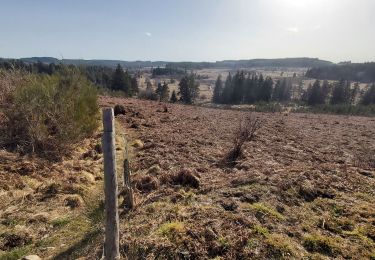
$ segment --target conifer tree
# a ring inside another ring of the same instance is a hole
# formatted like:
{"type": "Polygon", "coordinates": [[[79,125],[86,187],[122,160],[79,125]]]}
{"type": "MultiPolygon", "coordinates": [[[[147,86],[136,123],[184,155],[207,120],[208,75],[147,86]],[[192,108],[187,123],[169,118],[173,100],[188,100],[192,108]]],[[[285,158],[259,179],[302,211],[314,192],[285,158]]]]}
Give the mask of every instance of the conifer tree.
{"type": "Polygon", "coordinates": [[[157,94],[160,98],[162,94],[162,84],[159,82],[157,85],[157,87],[155,91],[156,95],[157,94]]]}
{"type": "Polygon", "coordinates": [[[244,94],[243,88],[244,90],[244,84],[245,78],[243,70],[242,72],[238,71],[233,78],[233,90],[232,94],[231,103],[238,104],[242,103],[244,94]]]}
{"type": "Polygon", "coordinates": [[[171,103],[173,103],[177,102],[178,98],[177,100],[177,96],[175,90],[173,90],[170,100],[171,103]]]}
{"type": "Polygon", "coordinates": [[[339,82],[335,84],[330,102],[332,104],[349,104],[350,102],[350,83],[349,81],[341,80],[339,82]]]}
{"type": "Polygon", "coordinates": [[[320,81],[318,80],[316,80],[313,85],[310,85],[308,90],[307,93],[307,102],[308,104],[314,106],[312,105],[324,104],[324,97],[321,86],[320,85],[320,81]]]}
{"type": "Polygon", "coordinates": [[[233,90],[232,89],[232,78],[231,73],[229,73],[226,79],[222,95],[222,101],[224,104],[228,104],[231,103],[231,98],[233,90]]]}
{"type": "Polygon", "coordinates": [[[213,95],[212,99],[213,103],[222,103],[222,97],[223,87],[223,83],[221,77],[221,75],[219,75],[215,83],[214,92],[213,90],[213,95]]]}
{"type": "Polygon", "coordinates": [[[192,73],[189,74],[184,76],[181,80],[179,84],[179,93],[181,97],[180,100],[187,104],[192,104],[198,96],[199,94],[199,82],[195,80],[196,76],[196,75],[192,73]]]}
{"type": "Polygon", "coordinates": [[[257,85],[257,101],[261,101],[268,102],[270,101],[272,95],[273,85],[273,81],[270,77],[266,77],[266,79],[264,79],[262,73],[259,77],[257,85]]]}
{"type": "Polygon", "coordinates": [[[245,82],[244,99],[245,103],[254,103],[256,100],[256,89],[257,76],[255,75],[250,76],[250,74],[249,74],[245,82]]]}
{"type": "Polygon", "coordinates": [[[112,83],[111,88],[114,90],[118,90],[126,92],[128,95],[130,91],[130,81],[129,76],[127,72],[125,73],[123,69],[120,64],[118,64],[116,69],[113,74],[112,79],[112,83]]]}

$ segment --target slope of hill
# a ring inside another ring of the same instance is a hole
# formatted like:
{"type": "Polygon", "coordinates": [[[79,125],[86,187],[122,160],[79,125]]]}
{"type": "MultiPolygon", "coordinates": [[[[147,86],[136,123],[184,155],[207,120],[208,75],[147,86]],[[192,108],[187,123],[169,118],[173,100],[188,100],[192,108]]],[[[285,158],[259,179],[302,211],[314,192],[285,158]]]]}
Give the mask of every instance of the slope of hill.
{"type": "Polygon", "coordinates": [[[306,72],[306,76],[309,77],[318,79],[339,80],[343,79],[344,80],[363,82],[369,83],[370,82],[375,82],[375,62],[370,62],[368,63],[357,63],[343,64],[327,66],[315,66],[306,72]]]}
{"type": "Polygon", "coordinates": [[[262,126],[253,142],[246,145],[244,155],[234,168],[222,167],[219,162],[232,145],[233,134],[241,118],[247,116],[248,112],[222,110],[180,105],[168,105],[168,111],[164,112],[163,105],[155,102],[126,99],[102,98],[103,106],[121,103],[135,111],[117,119],[145,144],[135,152],[132,160],[133,174],[137,207],[132,211],[121,216],[121,252],[131,259],[287,259],[322,259],[349,258],[368,259],[374,256],[375,222],[375,210],[372,205],[375,198],[375,145],[375,120],[367,118],[303,114],[253,114],[262,119],[262,126]]]}
{"type": "MultiPolygon", "coordinates": [[[[123,134],[130,141],[136,139],[137,149],[131,150],[132,182],[137,206],[129,212],[120,207],[120,253],[129,259],[335,259],[347,258],[370,259],[375,258],[375,210],[373,206],[375,185],[375,120],[370,118],[303,114],[253,113],[262,120],[262,125],[252,142],[245,145],[244,155],[232,169],[218,163],[232,146],[233,134],[242,118],[248,115],[246,111],[223,110],[167,103],[168,111],[164,110],[163,104],[157,102],[107,97],[100,97],[101,106],[125,105],[126,115],[117,117],[117,162],[119,183],[122,187],[122,156],[124,152],[123,134]]],[[[95,150],[96,144],[100,143],[100,134],[81,143],[72,156],[54,164],[0,150],[0,258],[18,259],[24,255],[36,253],[44,258],[73,259],[84,256],[88,259],[100,259],[103,244],[102,158],[95,150]]]]}
{"type": "Polygon", "coordinates": [[[114,67],[118,64],[120,64],[124,67],[131,68],[158,67],[162,67],[166,66],[178,68],[189,69],[218,68],[229,68],[234,69],[241,68],[268,67],[272,68],[287,67],[307,68],[323,66],[332,65],[332,62],[322,60],[315,58],[294,58],[272,59],[261,59],[239,60],[228,60],[212,62],[179,62],[157,61],[133,61],[111,60],[95,60],[73,59],[58,59],[51,57],[32,57],[30,58],[21,58],[20,60],[27,62],[36,62],[40,61],[44,63],[58,63],[78,65],[89,65],[91,66],[96,65],[114,67]]]}
{"type": "Polygon", "coordinates": [[[193,69],[214,68],[228,68],[232,69],[249,68],[307,68],[319,66],[326,66],[334,64],[328,61],[321,60],[316,58],[283,58],[281,59],[261,59],[239,60],[228,60],[212,62],[169,62],[166,66],[181,68],[193,69]]]}

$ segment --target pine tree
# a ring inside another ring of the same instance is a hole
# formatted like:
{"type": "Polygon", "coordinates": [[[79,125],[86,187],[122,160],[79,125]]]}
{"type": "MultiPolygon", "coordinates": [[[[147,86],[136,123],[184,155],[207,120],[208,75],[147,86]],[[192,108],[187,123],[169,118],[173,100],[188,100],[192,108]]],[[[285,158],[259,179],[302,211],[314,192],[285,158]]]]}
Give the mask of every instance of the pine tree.
{"type": "Polygon", "coordinates": [[[187,104],[192,104],[198,96],[199,94],[199,82],[195,80],[196,76],[195,74],[191,73],[189,74],[184,76],[181,80],[179,84],[179,93],[181,97],[180,100],[187,104]]]}
{"type": "Polygon", "coordinates": [[[257,101],[261,101],[268,102],[270,101],[272,95],[273,85],[273,81],[270,77],[266,77],[266,79],[264,79],[262,73],[259,77],[257,85],[257,101]]]}
{"type": "Polygon", "coordinates": [[[223,87],[223,83],[221,77],[221,75],[219,75],[215,83],[215,87],[213,93],[213,97],[212,99],[213,103],[222,103],[222,97],[223,87]]]}
{"type": "Polygon", "coordinates": [[[324,104],[324,97],[321,86],[320,85],[320,81],[318,80],[316,80],[313,85],[310,85],[308,90],[307,93],[307,102],[308,104],[314,106],[312,105],[324,104]]]}
{"type": "Polygon", "coordinates": [[[283,80],[279,80],[277,81],[273,92],[273,96],[272,99],[280,102],[289,101],[291,97],[291,93],[292,87],[291,81],[286,79],[287,78],[283,78],[283,80]]]}
{"type": "Polygon", "coordinates": [[[162,95],[162,84],[159,82],[157,85],[157,87],[155,91],[155,92],[160,98],[162,95]]]}
{"type": "Polygon", "coordinates": [[[238,71],[233,78],[233,90],[232,94],[231,103],[238,104],[242,103],[244,95],[244,90],[243,92],[245,79],[244,72],[242,71],[238,71]]]}
{"type": "Polygon", "coordinates": [[[229,73],[226,79],[222,95],[222,101],[224,104],[228,104],[231,103],[231,99],[233,90],[232,85],[232,78],[231,73],[229,73]]]}
{"type": "Polygon", "coordinates": [[[116,69],[112,77],[112,83],[111,88],[114,90],[118,90],[126,92],[128,94],[129,94],[130,88],[130,84],[129,75],[126,73],[124,71],[120,64],[118,64],[116,69]]]}
{"type": "Polygon", "coordinates": [[[339,82],[335,84],[330,102],[332,104],[349,104],[350,102],[350,83],[349,81],[341,80],[339,82]]]}
{"type": "Polygon", "coordinates": [[[249,74],[245,82],[245,83],[244,97],[245,103],[249,103],[251,104],[255,102],[256,100],[256,85],[257,79],[256,75],[249,76],[251,75],[249,74]]]}
{"type": "Polygon", "coordinates": [[[177,96],[175,90],[173,90],[170,100],[171,103],[173,103],[177,102],[178,98],[177,100],[177,96]]]}

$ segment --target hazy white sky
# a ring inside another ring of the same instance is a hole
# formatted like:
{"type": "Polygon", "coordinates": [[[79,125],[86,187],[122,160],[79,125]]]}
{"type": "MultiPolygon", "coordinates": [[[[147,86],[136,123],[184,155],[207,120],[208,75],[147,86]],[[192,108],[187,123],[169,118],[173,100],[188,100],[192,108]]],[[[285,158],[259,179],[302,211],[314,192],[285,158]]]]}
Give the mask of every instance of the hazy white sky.
{"type": "Polygon", "coordinates": [[[275,58],[288,57],[316,57],[333,61],[351,60],[356,62],[375,61],[375,0],[158,0],[61,0],[57,1],[41,0],[0,0],[0,57],[13,57],[48,56],[70,58],[99,59],[193,61],[211,61],[228,59],[275,58]]]}

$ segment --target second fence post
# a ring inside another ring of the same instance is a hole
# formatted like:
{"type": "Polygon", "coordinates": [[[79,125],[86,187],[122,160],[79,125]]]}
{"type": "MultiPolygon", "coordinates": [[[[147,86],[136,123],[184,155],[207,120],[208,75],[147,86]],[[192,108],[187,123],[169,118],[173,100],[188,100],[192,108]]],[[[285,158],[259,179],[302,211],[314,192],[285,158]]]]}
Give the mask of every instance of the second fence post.
{"type": "Polygon", "coordinates": [[[116,170],[115,141],[114,113],[112,108],[105,108],[103,111],[103,126],[104,130],[102,139],[102,143],[104,160],[104,181],[105,189],[104,187],[105,195],[105,231],[104,254],[105,259],[111,260],[120,258],[119,249],[119,226],[118,205],[118,201],[117,197],[118,191],[116,170]]]}

